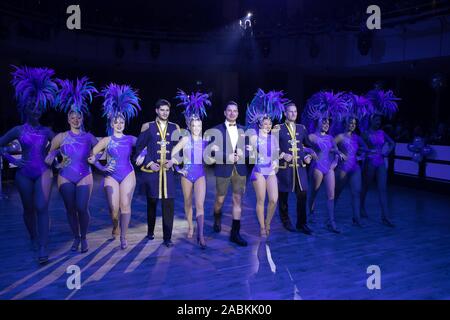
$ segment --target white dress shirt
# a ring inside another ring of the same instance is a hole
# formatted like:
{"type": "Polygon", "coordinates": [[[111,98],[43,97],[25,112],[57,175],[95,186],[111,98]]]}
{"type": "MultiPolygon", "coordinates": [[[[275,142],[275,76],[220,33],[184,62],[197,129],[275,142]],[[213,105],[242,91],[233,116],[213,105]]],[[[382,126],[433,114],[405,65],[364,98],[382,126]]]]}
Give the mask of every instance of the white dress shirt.
{"type": "Polygon", "coordinates": [[[227,121],[225,121],[225,125],[227,129],[228,134],[229,134],[233,150],[234,150],[235,152],[238,141],[238,133],[237,124],[232,126],[229,125],[231,124],[227,121]]]}

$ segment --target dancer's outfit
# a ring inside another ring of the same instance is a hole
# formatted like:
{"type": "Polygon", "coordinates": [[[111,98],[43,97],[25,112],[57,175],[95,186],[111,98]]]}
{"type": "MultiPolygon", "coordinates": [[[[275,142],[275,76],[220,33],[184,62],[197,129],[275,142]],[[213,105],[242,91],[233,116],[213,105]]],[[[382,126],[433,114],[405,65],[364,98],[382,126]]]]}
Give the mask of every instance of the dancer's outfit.
{"type": "Polygon", "coordinates": [[[72,250],[74,251],[78,249],[78,245],[81,240],[81,252],[87,252],[88,248],[86,238],[90,219],[89,206],[92,184],[80,185],[77,184],[92,173],[91,168],[87,160],[90,155],[92,148],[97,144],[97,140],[91,133],[82,132],[75,134],[69,130],[64,137],[59,149],[64,161],[64,165],[59,171],[59,175],[69,181],[60,185],[59,190],[63,198],[65,205],[69,222],[74,239],[72,250]]]}
{"type": "Polygon", "coordinates": [[[134,136],[124,135],[119,138],[111,134],[110,140],[106,148],[107,162],[114,167],[113,171],[109,173],[106,173],[106,176],[110,176],[120,184],[134,169],[131,163],[131,156],[136,138],[134,136]]]}
{"type": "Polygon", "coordinates": [[[330,118],[334,121],[341,116],[341,113],[346,110],[347,105],[343,97],[343,93],[338,93],[334,94],[333,92],[321,91],[313,95],[307,102],[306,108],[303,113],[303,118],[307,122],[311,132],[316,132],[309,135],[309,142],[317,155],[310,166],[310,186],[308,198],[308,204],[311,216],[314,217],[314,205],[316,196],[321,183],[325,182],[327,189],[327,202],[328,219],[327,228],[334,233],[340,233],[335,224],[334,217],[335,174],[332,165],[337,163],[337,156],[341,154],[337,148],[333,137],[320,129],[317,126],[329,125],[330,118]],[[316,170],[323,175],[318,186],[317,181],[316,170]]]}
{"type": "MultiPolygon", "coordinates": [[[[59,186],[59,190],[65,204],[68,220],[74,239],[71,250],[76,252],[81,241],[81,252],[88,252],[88,247],[86,236],[90,219],[89,204],[92,187],[92,182],[86,183],[79,185],[81,181],[92,173],[91,168],[87,160],[90,155],[92,148],[97,144],[97,140],[92,134],[84,132],[82,129],[76,134],[70,130],[59,135],[63,135],[58,147],[55,144],[55,140],[59,140],[58,136],[52,141],[52,145],[49,157],[54,157],[58,150],[63,157],[63,161],[59,171],[59,176],[68,181],[63,183],[59,186]]],[[[69,115],[75,113],[81,116],[88,113],[88,104],[92,102],[92,94],[98,92],[86,76],[75,81],[56,79],[61,88],[58,93],[57,108],[65,112],[69,115]]]]}
{"type": "Polygon", "coordinates": [[[269,133],[266,138],[258,135],[256,142],[256,161],[251,174],[251,181],[257,180],[257,173],[261,175],[266,179],[270,176],[276,175],[276,171],[279,169],[273,167],[275,161],[277,167],[278,167],[279,151],[279,145],[276,137],[269,133]]]}
{"type": "MultiPolygon", "coordinates": [[[[117,138],[113,133],[111,122],[115,119],[122,118],[125,122],[131,118],[135,117],[141,108],[139,104],[139,98],[136,91],[128,85],[120,85],[112,83],[102,90],[101,94],[105,99],[103,106],[104,111],[103,115],[106,116],[109,136],[109,141],[105,148],[107,156],[107,167],[112,168],[111,172],[105,171],[106,176],[111,177],[120,185],[124,182],[125,178],[131,174],[134,170],[130,160],[133,148],[137,142],[135,136],[123,135],[117,138]]],[[[120,227],[120,235],[121,249],[125,249],[128,247],[127,236],[128,229],[131,218],[131,204],[128,212],[125,212],[120,209],[120,217],[119,221],[120,227]]],[[[113,237],[115,229],[117,231],[117,219],[112,215],[113,223],[113,237]]],[[[124,196],[130,197],[129,202],[132,202],[133,191],[128,191],[131,193],[124,196]]],[[[110,195],[113,197],[123,197],[119,192],[119,195],[115,194],[110,195]]],[[[125,187],[134,190],[135,184],[131,187],[125,184],[125,187]]],[[[113,212],[110,207],[111,214],[113,212]]]]}
{"type": "MultiPolygon", "coordinates": [[[[51,129],[40,126],[33,126],[26,122],[24,125],[13,128],[4,136],[0,138],[0,148],[18,138],[22,151],[22,160],[18,161],[2,150],[3,156],[12,163],[20,164],[16,176],[16,181],[22,200],[24,211],[24,220],[31,239],[34,244],[38,239],[39,251],[39,263],[48,263],[47,243],[48,245],[49,221],[48,206],[51,189],[51,174],[45,175],[49,170],[45,160],[48,143],[53,139],[54,135],[51,129]],[[36,220],[35,211],[38,215],[36,220]]],[[[12,83],[15,88],[15,95],[18,107],[23,119],[27,111],[33,112],[37,110],[43,112],[54,107],[58,88],[53,78],[55,71],[45,68],[15,67],[12,83]]]]}
{"type": "Polygon", "coordinates": [[[83,132],[76,134],[68,130],[60,146],[60,153],[66,160],[66,164],[59,170],[59,175],[76,185],[87,176],[93,172],[87,160],[93,147],[98,143],[97,138],[92,135],[91,133],[83,132]]]}
{"type": "Polygon", "coordinates": [[[189,137],[188,143],[184,146],[183,151],[183,168],[186,172],[185,178],[189,180],[191,183],[195,183],[198,179],[205,176],[205,170],[203,162],[203,155],[206,148],[208,142],[200,139],[196,141],[189,137]]]}
{"type": "Polygon", "coordinates": [[[283,159],[280,159],[280,166],[277,174],[279,194],[278,205],[280,217],[284,227],[290,231],[295,231],[289,218],[288,205],[288,197],[289,193],[294,192],[296,196],[296,214],[297,212],[296,225],[297,229],[307,234],[312,233],[307,225],[306,204],[306,199],[308,187],[307,166],[304,160],[309,154],[310,150],[304,147],[307,137],[307,132],[305,126],[301,124],[290,124],[286,122],[280,125],[279,135],[280,153],[284,153],[291,154],[293,158],[291,162],[287,162],[283,159]]]}
{"type": "MultiPolygon", "coordinates": [[[[48,244],[48,237],[50,221],[48,211],[48,203],[49,199],[44,194],[41,186],[36,188],[36,184],[41,184],[39,180],[50,168],[46,165],[45,161],[48,145],[54,136],[54,134],[50,128],[40,126],[35,128],[26,123],[26,124],[14,128],[0,139],[0,146],[4,146],[16,139],[20,142],[23,165],[18,168],[16,174],[16,184],[22,186],[22,188],[27,188],[30,183],[29,189],[22,190],[21,195],[24,212],[24,219],[31,241],[42,247],[46,248],[48,244]]],[[[16,164],[17,160],[6,152],[2,156],[11,163],[16,164]]],[[[41,256],[39,261],[44,264],[49,258],[45,256],[41,256]]]]}
{"type": "Polygon", "coordinates": [[[167,161],[171,159],[171,151],[174,145],[173,141],[171,141],[172,134],[180,129],[178,125],[168,121],[162,124],[158,119],[149,123],[148,129],[140,133],[136,145],[136,150],[139,155],[147,146],[147,153],[145,157],[144,162],[140,169],[142,172],[142,178],[146,188],[147,206],[147,226],[148,224],[147,236],[150,240],[154,238],[154,231],[156,220],[156,209],[158,201],[161,200],[162,205],[163,241],[168,246],[172,245],[171,241],[174,215],[174,199],[175,195],[174,172],[173,166],[168,170],[163,166],[167,161]],[[160,165],[160,171],[152,171],[149,165],[152,162],[160,165]]]}
{"type": "MultiPolygon", "coordinates": [[[[365,199],[370,181],[376,173],[379,196],[382,212],[382,222],[386,225],[392,227],[394,226],[389,219],[387,199],[387,172],[384,157],[383,147],[387,143],[393,144],[392,140],[387,141],[387,136],[382,129],[372,130],[365,128],[363,136],[369,150],[364,166],[363,185],[361,200],[361,207],[362,213],[366,214],[364,208],[365,199]]],[[[385,91],[378,89],[373,89],[366,94],[366,98],[371,102],[373,107],[368,118],[378,115],[390,118],[398,111],[396,100],[401,100],[395,96],[392,91],[385,91]]]]}
{"type": "Polygon", "coordinates": [[[337,145],[341,152],[346,156],[346,160],[340,160],[337,167],[337,172],[342,171],[345,175],[345,181],[339,181],[342,178],[338,174],[338,181],[336,189],[336,196],[335,198],[336,202],[345,185],[345,182],[349,180],[352,196],[353,218],[353,223],[361,226],[360,219],[360,208],[361,186],[362,182],[361,169],[358,158],[360,150],[364,147],[362,140],[356,133],[353,133],[349,136],[343,133],[343,138],[337,145]]]}
{"type": "Polygon", "coordinates": [[[310,169],[312,173],[316,169],[320,171],[324,176],[331,170],[331,164],[335,161],[335,157],[334,140],[332,136],[327,134],[322,135],[316,135],[315,134],[317,141],[311,143],[313,149],[319,157],[313,161],[310,169]]]}

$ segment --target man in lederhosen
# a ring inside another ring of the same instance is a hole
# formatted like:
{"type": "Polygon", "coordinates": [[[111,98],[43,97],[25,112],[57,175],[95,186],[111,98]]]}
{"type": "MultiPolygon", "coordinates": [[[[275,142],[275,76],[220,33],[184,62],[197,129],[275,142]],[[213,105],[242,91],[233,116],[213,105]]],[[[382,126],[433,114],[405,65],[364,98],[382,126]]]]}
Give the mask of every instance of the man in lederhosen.
{"type": "Polygon", "coordinates": [[[221,232],[221,226],[222,208],[230,183],[232,186],[232,224],[230,235],[230,241],[242,246],[247,246],[247,241],[241,237],[240,232],[242,207],[241,206],[242,198],[245,192],[246,184],[247,168],[245,162],[248,157],[248,152],[245,142],[245,128],[236,122],[239,114],[237,102],[231,101],[227,103],[224,112],[225,118],[225,122],[213,128],[218,134],[220,141],[211,142],[218,148],[215,153],[217,161],[215,165],[214,172],[216,179],[216,194],[214,206],[214,232],[221,232]]]}

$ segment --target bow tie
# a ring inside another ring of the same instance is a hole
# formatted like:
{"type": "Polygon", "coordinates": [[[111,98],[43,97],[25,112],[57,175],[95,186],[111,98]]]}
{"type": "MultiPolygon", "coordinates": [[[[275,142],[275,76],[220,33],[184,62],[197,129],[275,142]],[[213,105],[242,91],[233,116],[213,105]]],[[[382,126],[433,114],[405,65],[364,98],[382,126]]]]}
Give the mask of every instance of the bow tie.
{"type": "Polygon", "coordinates": [[[228,124],[228,126],[236,126],[236,124],[228,124]]]}

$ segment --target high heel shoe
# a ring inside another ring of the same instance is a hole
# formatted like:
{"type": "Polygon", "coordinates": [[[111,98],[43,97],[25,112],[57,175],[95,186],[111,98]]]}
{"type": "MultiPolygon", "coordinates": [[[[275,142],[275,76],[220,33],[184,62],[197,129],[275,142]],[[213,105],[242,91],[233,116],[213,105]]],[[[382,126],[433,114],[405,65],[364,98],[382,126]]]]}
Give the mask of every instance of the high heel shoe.
{"type": "Polygon", "coordinates": [[[123,250],[127,249],[128,246],[127,239],[123,238],[120,238],[121,245],[121,249],[123,250]]]}
{"type": "Polygon", "coordinates": [[[80,238],[75,238],[73,241],[73,243],[71,247],[71,251],[75,252],[76,250],[77,252],[80,245],[80,238]]]}
{"type": "Polygon", "coordinates": [[[187,238],[190,239],[193,237],[194,230],[193,227],[189,227],[188,229],[187,238]]]}
{"type": "Polygon", "coordinates": [[[328,222],[327,227],[328,230],[332,232],[337,234],[341,233],[341,231],[337,229],[334,222],[328,222]]]}
{"type": "Polygon", "coordinates": [[[267,236],[267,232],[265,228],[261,228],[260,231],[260,235],[262,238],[266,238],[267,236]]]}
{"type": "Polygon", "coordinates": [[[81,241],[81,253],[85,253],[89,250],[88,245],[87,239],[86,238],[82,238],[81,241]]]}
{"type": "Polygon", "coordinates": [[[266,221],[265,228],[266,232],[266,236],[269,237],[270,233],[270,223],[269,225],[266,221]]]}
{"type": "Polygon", "coordinates": [[[200,241],[200,237],[197,237],[197,243],[203,251],[204,250],[207,248],[206,242],[203,240],[203,242],[200,241]]]}

